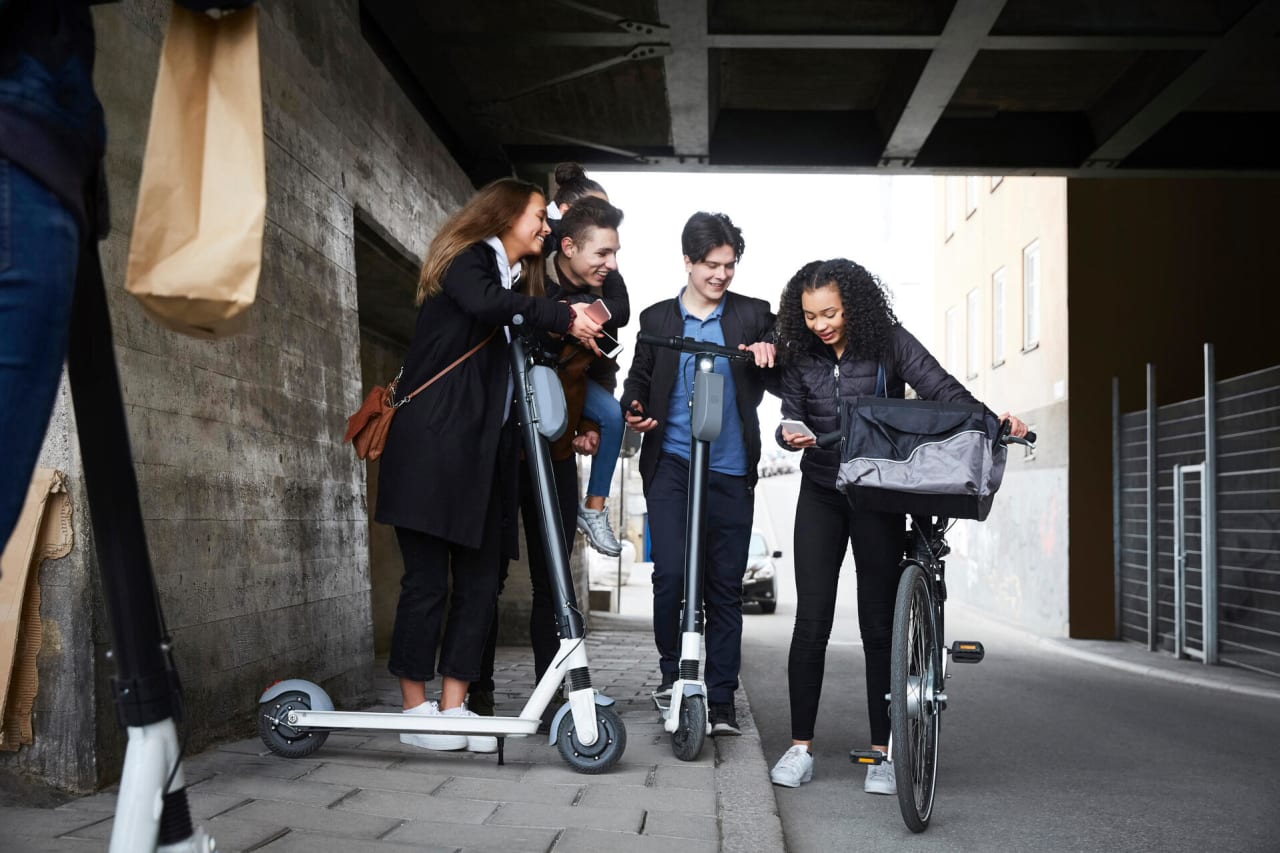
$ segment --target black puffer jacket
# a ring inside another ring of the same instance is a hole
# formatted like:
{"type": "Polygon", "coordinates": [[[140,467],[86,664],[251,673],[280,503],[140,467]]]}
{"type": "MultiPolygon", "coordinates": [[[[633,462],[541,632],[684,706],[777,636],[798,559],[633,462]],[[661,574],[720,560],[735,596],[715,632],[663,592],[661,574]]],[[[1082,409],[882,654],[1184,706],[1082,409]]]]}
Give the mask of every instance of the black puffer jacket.
{"type": "MultiPolygon", "coordinates": [[[[879,363],[884,365],[887,397],[903,398],[908,383],[921,399],[949,402],[978,402],[961,383],[949,374],[917,339],[898,324],[893,330],[888,348],[881,361],[855,360],[847,349],[837,364],[833,349],[815,340],[812,348],[784,361],[782,367],[782,417],[804,421],[818,436],[840,429],[838,402],[875,394],[879,363]]],[[[839,459],[839,450],[813,447],[805,450],[800,465],[803,475],[826,487],[835,488],[839,459]]],[[[780,427],[775,436],[780,446],[789,449],[782,441],[780,427]]]]}

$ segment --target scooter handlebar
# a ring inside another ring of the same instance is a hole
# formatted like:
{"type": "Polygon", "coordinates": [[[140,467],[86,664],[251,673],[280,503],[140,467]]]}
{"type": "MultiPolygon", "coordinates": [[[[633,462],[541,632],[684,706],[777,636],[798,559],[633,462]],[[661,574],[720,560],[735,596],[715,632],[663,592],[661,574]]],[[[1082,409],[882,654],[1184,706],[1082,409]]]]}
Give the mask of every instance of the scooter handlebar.
{"type": "Polygon", "coordinates": [[[637,338],[638,343],[659,347],[692,354],[705,354],[743,361],[751,361],[755,359],[750,351],[734,349],[724,346],[702,341],[687,337],[663,336],[639,331],[637,338]]]}

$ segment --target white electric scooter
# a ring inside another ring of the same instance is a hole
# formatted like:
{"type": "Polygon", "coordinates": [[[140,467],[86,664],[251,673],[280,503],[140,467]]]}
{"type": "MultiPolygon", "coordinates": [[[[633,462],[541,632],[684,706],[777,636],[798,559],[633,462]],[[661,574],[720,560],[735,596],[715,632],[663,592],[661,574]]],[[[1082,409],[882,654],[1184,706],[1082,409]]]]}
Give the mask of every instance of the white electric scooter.
{"type": "Polygon", "coordinates": [[[691,439],[685,549],[684,591],[678,676],[673,684],[669,702],[664,704],[655,692],[653,699],[664,721],[664,729],[672,735],[672,751],[679,760],[692,761],[697,758],[710,731],[706,687],[701,674],[700,663],[704,626],[703,601],[703,568],[707,487],[711,444],[721,433],[724,392],[724,378],[714,372],[714,359],[718,357],[749,362],[755,358],[751,353],[689,338],[659,336],[641,332],[637,342],[693,355],[696,368],[691,406],[691,439]]]}
{"type": "Polygon", "coordinates": [[[268,750],[287,758],[300,758],[318,750],[332,730],[354,729],[437,734],[497,736],[499,765],[504,764],[504,738],[536,735],[543,714],[562,682],[567,682],[568,703],[558,710],[550,726],[549,744],[557,744],[561,757],[576,771],[595,774],[606,771],[618,761],[626,747],[626,730],[610,699],[592,688],[585,642],[585,623],[577,604],[558,513],[548,443],[562,435],[567,421],[563,391],[553,368],[533,363],[523,317],[513,317],[510,360],[517,393],[517,407],[531,479],[538,491],[538,513],[553,590],[560,641],[560,651],[517,717],[469,717],[423,716],[386,712],[336,711],[328,694],[315,683],[297,678],[272,684],[259,698],[259,733],[268,750]]]}

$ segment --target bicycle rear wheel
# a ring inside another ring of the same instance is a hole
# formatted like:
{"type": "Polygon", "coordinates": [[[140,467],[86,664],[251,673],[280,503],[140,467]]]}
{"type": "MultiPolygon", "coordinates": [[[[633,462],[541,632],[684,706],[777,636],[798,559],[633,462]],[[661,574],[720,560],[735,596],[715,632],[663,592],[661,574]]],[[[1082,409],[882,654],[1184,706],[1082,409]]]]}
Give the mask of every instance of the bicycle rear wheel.
{"type": "Polygon", "coordinates": [[[891,758],[893,762],[900,808],[905,824],[915,833],[923,832],[928,826],[934,801],[941,710],[934,698],[940,673],[934,670],[938,640],[927,576],[919,566],[909,563],[901,577],[896,598],[892,642],[890,715],[892,734],[891,758]]]}

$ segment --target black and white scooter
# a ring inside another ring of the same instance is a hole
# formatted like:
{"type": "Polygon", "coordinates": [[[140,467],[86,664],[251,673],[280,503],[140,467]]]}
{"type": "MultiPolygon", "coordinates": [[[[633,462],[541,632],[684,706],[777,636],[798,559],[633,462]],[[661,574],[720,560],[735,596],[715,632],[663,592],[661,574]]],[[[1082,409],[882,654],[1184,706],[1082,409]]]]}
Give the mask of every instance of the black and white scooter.
{"type": "Polygon", "coordinates": [[[672,734],[672,753],[681,760],[692,761],[697,758],[710,731],[705,683],[702,679],[700,664],[704,626],[703,597],[706,501],[711,444],[721,433],[724,395],[724,378],[713,371],[716,357],[750,362],[755,358],[751,353],[689,338],[659,336],[641,332],[637,342],[693,355],[696,368],[691,406],[691,438],[684,571],[684,599],[682,607],[679,669],[667,705],[655,694],[654,701],[663,718],[665,730],[672,734]]]}
{"type": "Polygon", "coordinates": [[[281,681],[268,688],[259,699],[259,734],[269,750],[288,759],[310,755],[322,745],[331,731],[346,729],[497,737],[499,765],[503,764],[504,738],[536,735],[543,713],[562,683],[567,683],[568,702],[556,714],[550,726],[549,744],[557,744],[561,756],[575,771],[600,774],[615,765],[627,746],[625,728],[610,699],[592,688],[585,642],[585,623],[577,604],[558,513],[548,443],[565,432],[567,418],[563,391],[553,368],[535,363],[528,329],[519,315],[513,318],[509,360],[516,386],[517,410],[532,482],[538,493],[538,513],[553,591],[560,642],[560,650],[518,716],[471,717],[419,716],[394,712],[336,711],[328,694],[315,683],[300,679],[281,681]]]}

